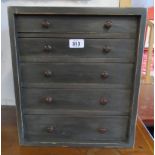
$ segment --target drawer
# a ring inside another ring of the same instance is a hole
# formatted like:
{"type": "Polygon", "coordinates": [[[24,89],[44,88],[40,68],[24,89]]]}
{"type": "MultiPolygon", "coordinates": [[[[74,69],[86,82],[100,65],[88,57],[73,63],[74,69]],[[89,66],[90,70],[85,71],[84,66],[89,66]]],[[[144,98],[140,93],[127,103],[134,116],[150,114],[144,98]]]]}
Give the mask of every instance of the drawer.
{"type": "Polygon", "coordinates": [[[69,48],[69,37],[68,39],[64,39],[58,38],[60,39],[52,38],[20,38],[19,41],[19,51],[21,56],[36,56],[57,57],[74,57],[79,58],[83,57],[90,58],[126,58],[130,60],[130,61],[133,60],[136,54],[136,50],[135,41],[134,39],[84,39],[84,48],[69,48]]]}
{"type": "Polygon", "coordinates": [[[127,139],[128,117],[126,116],[123,117],[119,116],[112,117],[94,116],[75,116],[61,115],[63,116],[57,115],[26,115],[24,116],[25,120],[25,137],[26,139],[32,141],[49,142],[57,142],[57,141],[61,142],[65,141],[66,142],[75,141],[79,142],[83,140],[94,142],[92,141],[100,141],[100,142],[104,141],[108,142],[124,141],[127,139]]]}
{"type": "Polygon", "coordinates": [[[32,113],[34,112],[39,114],[43,114],[52,113],[54,109],[54,111],[69,110],[84,111],[88,111],[90,110],[92,112],[98,110],[98,111],[102,111],[102,114],[110,115],[119,114],[127,114],[129,113],[131,98],[131,94],[130,90],[112,89],[91,89],[93,90],[87,89],[32,89],[34,88],[27,89],[23,88],[25,89],[22,89],[22,96],[24,111],[26,113],[32,113]]]}
{"type": "Polygon", "coordinates": [[[21,66],[21,77],[23,82],[26,83],[48,83],[52,82],[57,83],[91,83],[110,84],[114,84],[130,86],[133,80],[133,64],[129,64],[123,63],[125,64],[117,63],[22,63],[21,66]]]}
{"type": "Polygon", "coordinates": [[[38,16],[32,15],[18,15],[16,18],[16,28],[17,32],[50,32],[55,34],[66,33],[88,33],[92,34],[99,33],[136,33],[137,31],[137,26],[138,18],[134,16],[90,16],[84,15],[86,16],[76,15],[68,15],[70,16],[64,15],[42,15],[38,16]]]}

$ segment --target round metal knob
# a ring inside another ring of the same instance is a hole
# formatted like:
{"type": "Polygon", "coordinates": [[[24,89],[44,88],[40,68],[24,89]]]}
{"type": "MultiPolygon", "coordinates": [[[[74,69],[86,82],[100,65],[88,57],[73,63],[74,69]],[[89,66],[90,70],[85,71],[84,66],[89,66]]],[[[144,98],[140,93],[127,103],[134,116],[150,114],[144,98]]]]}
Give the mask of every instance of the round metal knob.
{"type": "Polygon", "coordinates": [[[107,132],[107,129],[105,128],[99,128],[98,131],[99,133],[103,134],[107,132]]]}
{"type": "Polygon", "coordinates": [[[52,72],[49,70],[48,70],[44,72],[44,76],[47,77],[51,77],[52,76],[52,72]]]}
{"type": "Polygon", "coordinates": [[[104,47],[103,48],[103,53],[106,54],[110,52],[112,50],[108,47],[106,46],[104,47]]]}
{"type": "Polygon", "coordinates": [[[53,102],[53,98],[51,97],[45,97],[45,102],[48,103],[52,103],[53,102]]]}
{"type": "Polygon", "coordinates": [[[104,79],[108,78],[109,76],[110,75],[106,72],[102,72],[104,73],[101,73],[101,78],[104,79]]]}
{"type": "Polygon", "coordinates": [[[104,97],[100,98],[100,104],[103,105],[107,104],[108,102],[109,101],[105,98],[104,97]]]}
{"type": "Polygon", "coordinates": [[[44,45],[44,51],[46,52],[50,52],[52,50],[52,46],[50,45],[44,45]]]}
{"type": "Polygon", "coordinates": [[[45,28],[49,28],[50,24],[48,20],[44,20],[42,23],[42,27],[45,28]]]}
{"type": "Polygon", "coordinates": [[[47,132],[50,133],[54,133],[52,132],[56,129],[52,126],[51,126],[47,128],[47,132]]]}
{"type": "Polygon", "coordinates": [[[112,21],[106,21],[104,25],[104,28],[109,29],[112,27],[112,21]]]}

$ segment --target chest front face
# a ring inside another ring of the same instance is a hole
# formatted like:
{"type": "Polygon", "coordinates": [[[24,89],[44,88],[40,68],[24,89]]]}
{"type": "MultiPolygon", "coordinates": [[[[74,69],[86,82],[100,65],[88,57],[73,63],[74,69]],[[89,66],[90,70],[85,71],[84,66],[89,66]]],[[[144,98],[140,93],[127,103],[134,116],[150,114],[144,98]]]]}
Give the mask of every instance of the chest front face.
{"type": "Polygon", "coordinates": [[[129,147],[133,145],[134,139],[138,95],[140,76],[140,70],[143,47],[143,39],[145,24],[145,9],[95,8],[74,8],[16,7],[10,7],[9,10],[10,35],[11,39],[12,57],[14,77],[17,112],[18,116],[19,138],[21,145],[36,145],[40,146],[44,145],[53,146],[86,146],[109,147],[129,147]]]}

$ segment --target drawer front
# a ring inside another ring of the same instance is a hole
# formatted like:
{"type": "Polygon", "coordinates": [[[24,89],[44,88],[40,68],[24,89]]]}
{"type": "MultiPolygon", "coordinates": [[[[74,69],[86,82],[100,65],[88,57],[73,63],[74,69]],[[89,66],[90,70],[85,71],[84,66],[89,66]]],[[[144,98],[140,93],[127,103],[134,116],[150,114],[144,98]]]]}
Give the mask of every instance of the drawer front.
{"type": "Polygon", "coordinates": [[[89,34],[98,33],[136,33],[137,31],[137,17],[133,16],[86,16],[70,15],[68,16],[62,15],[57,16],[53,15],[47,16],[49,15],[33,16],[26,15],[22,16],[18,15],[16,19],[16,24],[17,32],[45,32],[58,33],[56,34],[63,33],[75,33],[77,32],[82,34],[83,33],[91,33],[89,34]]]}
{"type": "Polygon", "coordinates": [[[129,110],[131,93],[129,90],[123,89],[125,90],[117,89],[91,89],[93,90],[87,89],[35,89],[31,88],[33,89],[22,89],[23,106],[26,111],[29,112],[34,111],[37,113],[44,114],[52,112],[54,110],[64,110],[62,109],[71,110],[87,110],[94,111],[96,110],[103,111],[103,114],[128,114],[129,110]]]}
{"type": "Polygon", "coordinates": [[[125,141],[127,137],[128,117],[124,116],[125,117],[107,117],[97,116],[91,117],[71,116],[65,115],[61,116],[55,115],[25,115],[25,138],[32,141],[37,141],[37,140],[41,142],[46,141],[52,141],[50,142],[59,141],[75,141],[90,140],[91,142],[96,141],[104,141],[108,140],[113,142],[116,141],[125,141]]]}
{"type": "Polygon", "coordinates": [[[59,83],[93,83],[112,84],[125,85],[130,86],[131,83],[133,78],[133,64],[129,64],[109,63],[34,63],[22,63],[21,66],[21,71],[22,81],[28,83],[48,83],[52,82],[59,83]]]}
{"type": "Polygon", "coordinates": [[[69,38],[67,39],[45,38],[20,38],[19,41],[19,47],[20,55],[23,56],[45,56],[50,57],[48,56],[55,57],[74,57],[101,58],[128,58],[129,60],[133,60],[136,52],[135,41],[134,39],[84,39],[84,48],[70,48],[69,45],[69,38]]]}

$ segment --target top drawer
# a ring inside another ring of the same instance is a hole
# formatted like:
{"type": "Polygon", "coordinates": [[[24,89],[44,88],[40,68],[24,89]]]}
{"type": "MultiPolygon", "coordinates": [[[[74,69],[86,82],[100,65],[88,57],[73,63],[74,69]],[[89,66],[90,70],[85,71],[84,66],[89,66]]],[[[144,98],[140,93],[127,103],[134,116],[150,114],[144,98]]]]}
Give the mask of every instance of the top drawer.
{"type": "Polygon", "coordinates": [[[133,33],[135,34],[137,30],[137,17],[133,16],[92,16],[84,15],[86,16],[74,15],[39,15],[18,15],[16,19],[16,24],[17,32],[41,32],[62,33],[88,33],[92,34],[109,33],[133,33]]]}

